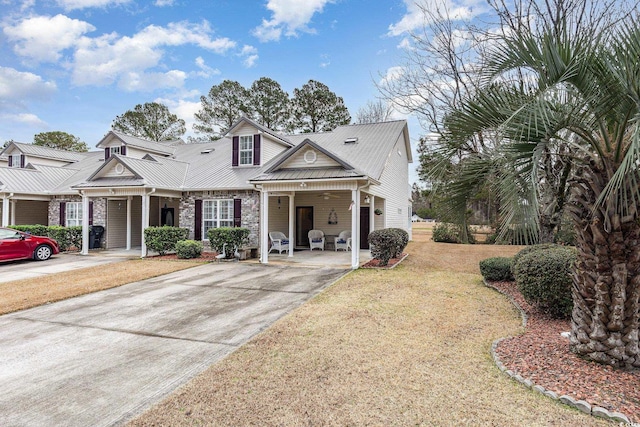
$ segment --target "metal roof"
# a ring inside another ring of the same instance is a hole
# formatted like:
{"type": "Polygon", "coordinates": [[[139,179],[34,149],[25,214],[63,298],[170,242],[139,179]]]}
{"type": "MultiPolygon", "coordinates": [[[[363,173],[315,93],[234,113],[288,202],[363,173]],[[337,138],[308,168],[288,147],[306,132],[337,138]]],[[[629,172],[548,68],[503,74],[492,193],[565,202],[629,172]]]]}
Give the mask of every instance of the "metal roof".
{"type": "Polygon", "coordinates": [[[12,141],[3,151],[7,151],[11,145],[13,145],[20,150],[23,154],[31,156],[65,161],[68,162],[76,162],[81,160],[87,153],[67,151],[32,144],[22,143],[12,141]]]}
{"type": "Polygon", "coordinates": [[[275,181],[284,180],[305,180],[324,179],[347,178],[361,178],[365,176],[364,174],[355,170],[346,170],[342,168],[310,168],[306,169],[282,169],[272,172],[259,175],[255,177],[250,181],[254,182],[275,181]]]}
{"type": "Polygon", "coordinates": [[[178,140],[157,142],[136,137],[112,130],[108,132],[96,146],[101,148],[111,136],[121,140],[125,145],[140,148],[144,150],[166,155],[173,155],[177,146],[185,145],[182,140],[178,140]]]}
{"type": "Polygon", "coordinates": [[[241,117],[231,126],[224,136],[232,135],[234,129],[242,123],[247,123],[252,126],[256,127],[261,132],[268,134],[277,140],[285,145],[290,147],[294,145],[288,140],[287,135],[283,135],[279,134],[268,128],[256,122],[249,118],[245,117],[241,117]]]}

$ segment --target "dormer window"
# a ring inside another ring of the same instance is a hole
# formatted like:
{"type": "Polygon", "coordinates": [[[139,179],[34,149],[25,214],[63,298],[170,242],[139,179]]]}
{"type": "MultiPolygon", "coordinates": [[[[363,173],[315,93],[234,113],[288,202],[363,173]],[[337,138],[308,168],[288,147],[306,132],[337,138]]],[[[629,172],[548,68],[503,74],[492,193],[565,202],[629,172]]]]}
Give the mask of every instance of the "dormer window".
{"type": "Polygon", "coordinates": [[[240,165],[253,165],[253,148],[254,144],[253,139],[253,135],[247,135],[243,136],[240,136],[240,165]]]}
{"type": "Polygon", "coordinates": [[[232,155],[232,166],[239,166],[260,165],[260,160],[261,134],[256,134],[252,135],[233,136],[232,141],[233,146],[232,155]]]}
{"type": "Polygon", "coordinates": [[[122,145],[123,146],[117,146],[105,147],[105,160],[109,159],[113,153],[114,154],[125,156],[126,154],[126,146],[122,145]]]}
{"type": "Polygon", "coordinates": [[[22,154],[18,153],[19,154],[13,154],[9,155],[8,160],[8,165],[9,167],[18,168],[24,168],[24,157],[22,154]]]}

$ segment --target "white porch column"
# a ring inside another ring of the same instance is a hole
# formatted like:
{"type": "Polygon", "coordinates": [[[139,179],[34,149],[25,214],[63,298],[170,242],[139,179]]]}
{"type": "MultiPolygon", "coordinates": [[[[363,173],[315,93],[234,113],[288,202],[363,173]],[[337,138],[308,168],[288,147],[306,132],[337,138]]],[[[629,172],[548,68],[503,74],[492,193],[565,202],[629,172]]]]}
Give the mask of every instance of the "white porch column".
{"type": "Polygon", "coordinates": [[[16,205],[17,201],[15,200],[10,200],[11,213],[10,214],[10,225],[15,225],[16,219],[16,205]]]}
{"type": "Polygon", "coordinates": [[[360,231],[360,217],[359,213],[360,209],[360,189],[356,189],[352,191],[352,260],[352,269],[357,269],[359,266],[359,262],[360,238],[361,240],[360,231]]]}
{"type": "Polygon", "coordinates": [[[295,234],[294,236],[295,231],[294,227],[295,211],[295,192],[291,192],[289,196],[289,231],[288,235],[289,239],[289,257],[293,257],[294,248],[295,244],[295,234]]]}
{"type": "Polygon", "coordinates": [[[81,255],[88,255],[89,247],[89,239],[90,235],[89,230],[89,197],[83,193],[82,196],[82,244],[81,255]]]}
{"type": "Polygon", "coordinates": [[[132,238],[131,234],[132,230],[132,226],[131,222],[132,222],[131,214],[132,196],[128,196],[126,202],[126,214],[127,220],[126,218],[127,223],[126,228],[126,250],[130,250],[131,248],[131,244],[132,238]]]}
{"type": "Polygon", "coordinates": [[[142,226],[141,235],[142,233],[141,240],[141,258],[146,257],[147,253],[147,248],[144,236],[145,229],[149,227],[149,210],[150,194],[146,193],[140,197],[142,197],[142,226]]]}
{"type": "Polygon", "coordinates": [[[261,263],[268,264],[269,239],[268,232],[269,227],[268,222],[269,214],[268,216],[269,197],[269,193],[263,190],[261,193],[261,204],[260,208],[261,228],[260,238],[261,242],[260,247],[261,263]]]}
{"type": "Polygon", "coordinates": [[[2,216],[2,226],[6,228],[9,224],[10,204],[10,200],[6,195],[3,197],[2,216]]]}
{"type": "Polygon", "coordinates": [[[370,232],[374,231],[375,229],[375,212],[374,214],[375,208],[375,196],[371,195],[369,196],[370,200],[369,218],[370,228],[370,232]]]}

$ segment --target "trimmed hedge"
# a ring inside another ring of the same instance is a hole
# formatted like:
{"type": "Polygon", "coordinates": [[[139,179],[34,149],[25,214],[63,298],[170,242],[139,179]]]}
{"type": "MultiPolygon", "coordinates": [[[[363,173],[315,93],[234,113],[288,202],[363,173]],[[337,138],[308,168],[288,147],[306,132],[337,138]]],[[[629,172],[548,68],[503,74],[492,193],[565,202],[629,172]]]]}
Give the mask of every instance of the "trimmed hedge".
{"type": "Polygon", "coordinates": [[[186,259],[199,258],[201,255],[203,250],[203,246],[202,242],[193,240],[182,240],[177,242],[175,247],[177,258],[182,259],[186,259]]]}
{"type": "Polygon", "coordinates": [[[512,257],[511,271],[514,277],[517,278],[515,270],[515,266],[519,259],[524,256],[530,253],[540,251],[547,251],[563,247],[557,244],[549,243],[540,244],[532,245],[528,246],[521,250],[512,257]]]}
{"type": "Polygon", "coordinates": [[[176,250],[176,245],[178,241],[187,239],[189,230],[185,228],[163,226],[161,227],[149,227],[144,230],[145,243],[148,249],[158,252],[160,255],[164,255],[168,252],[176,250]]]}
{"type": "Polygon", "coordinates": [[[512,259],[508,257],[493,257],[480,261],[479,265],[481,274],[486,280],[495,281],[513,281],[513,276],[511,270],[512,259]]]}
{"type": "Polygon", "coordinates": [[[408,243],[409,238],[408,234],[405,230],[397,228],[389,228],[385,229],[375,230],[368,235],[368,240],[373,258],[379,260],[381,266],[386,266],[391,258],[395,258],[400,256],[408,243]]]}
{"type": "Polygon", "coordinates": [[[237,227],[222,227],[218,228],[212,228],[207,231],[207,235],[209,239],[212,250],[213,249],[219,253],[222,253],[224,247],[226,258],[233,258],[234,254],[234,249],[239,249],[247,243],[250,232],[249,228],[237,227]]]}
{"type": "Polygon", "coordinates": [[[571,314],[573,305],[572,296],[572,266],[575,262],[577,257],[575,249],[560,246],[544,250],[531,251],[520,256],[514,267],[516,282],[518,288],[527,302],[536,306],[543,311],[555,317],[568,318],[571,314]]]}
{"type": "Polygon", "coordinates": [[[58,242],[61,251],[67,251],[71,248],[78,250],[82,247],[82,226],[76,226],[69,227],[55,226],[33,225],[11,225],[9,228],[32,234],[32,235],[50,237],[58,242]]]}

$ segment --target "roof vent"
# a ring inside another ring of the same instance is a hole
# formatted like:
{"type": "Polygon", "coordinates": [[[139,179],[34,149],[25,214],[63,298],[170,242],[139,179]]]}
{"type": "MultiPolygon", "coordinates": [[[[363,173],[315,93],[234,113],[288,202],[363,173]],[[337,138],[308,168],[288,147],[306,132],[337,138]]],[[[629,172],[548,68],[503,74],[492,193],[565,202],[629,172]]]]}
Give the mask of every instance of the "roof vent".
{"type": "Polygon", "coordinates": [[[358,142],[358,137],[351,137],[346,139],[345,139],[344,143],[347,144],[352,144],[358,142]]]}
{"type": "Polygon", "coordinates": [[[202,154],[208,154],[216,150],[213,148],[209,148],[211,149],[205,149],[200,152],[202,154]]]}

